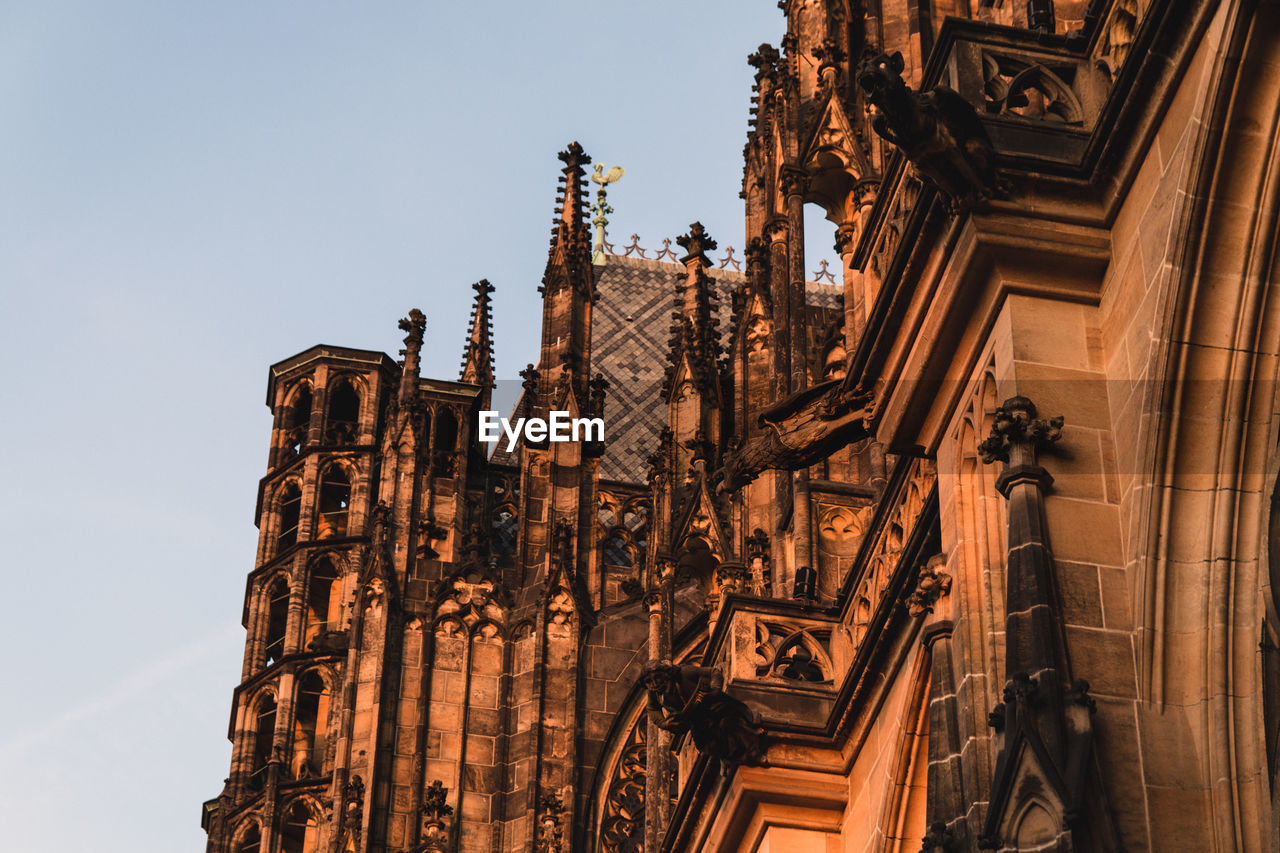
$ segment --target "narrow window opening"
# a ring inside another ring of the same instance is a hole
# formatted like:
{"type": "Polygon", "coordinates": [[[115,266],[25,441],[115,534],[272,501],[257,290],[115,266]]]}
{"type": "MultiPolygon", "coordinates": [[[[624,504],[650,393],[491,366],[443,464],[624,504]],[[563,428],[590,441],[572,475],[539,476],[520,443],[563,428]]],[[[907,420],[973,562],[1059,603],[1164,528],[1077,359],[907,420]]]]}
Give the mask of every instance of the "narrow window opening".
{"type": "Polygon", "coordinates": [[[270,588],[268,594],[268,620],[265,651],[265,665],[269,666],[280,659],[284,651],[289,599],[290,595],[288,585],[284,578],[277,578],[270,588]]]}
{"type": "Polygon", "coordinates": [[[288,811],[281,831],[281,853],[319,853],[317,820],[303,802],[297,802],[288,811]]]}
{"type": "Polygon", "coordinates": [[[354,442],[357,433],[360,405],[360,396],[349,379],[342,379],[334,386],[330,394],[328,439],[332,443],[341,444],[354,442]]]}
{"type": "Polygon", "coordinates": [[[453,474],[455,459],[458,430],[456,418],[450,409],[444,407],[437,417],[434,445],[435,457],[435,465],[437,473],[447,476],[453,474]]]}
{"type": "Polygon", "coordinates": [[[317,533],[317,539],[345,536],[347,532],[351,487],[349,478],[343,468],[336,464],[326,469],[321,481],[320,498],[320,515],[317,533]]]}
{"type": "Polygon", "coordinates": [[[256,824],[247,830],[240,844],[237,848],[237,853],[260,853],[261,845],[261,834],[259,829],[256,824]]]}
{"type": "Polygon", "coordinates": [[[339,609],[339,588],[337,582],[338,573],[329,558],[324,558],[312,568],[308,587],[306,629],[304,644],[308,644],[318,636],[326,632],[337,630],[339,609]]]}
{"type": "Polygon", "coordinates": [[[327,743],[327,729],[329,710],[329,695],[323,679],[313,670],[305,676],[300,683],[295,714],[294,753],[291,769],[295,778],[302,779],[323,775],[325,754],[327,743]]]}
{"type": "Polygon", "coordinates": [[[294,545],[297,541],[301,504],[301,492],[297,485],[291,483],[284,488],[281,500],[281,525],[278,540],[278,550],[282,551],[294,545]]]}
{"type": "Polygon", "coordinates": [[[303,385],[297,393],[287,413],[286,439],[289,447],[295,455],[300,453],[306,443],[313,407],[313,396],[309,386],[303,385]]]}
{"type": "Polygon", "coordinates": [[[260,790],[265,786],[268,764],[271,760],[274,741],[274,732],[276,716],[276,703],[272,697],[267,696],[263,698],[259,706],[254,738],[252,767],[248,786],[253,790],[260,790]]]}

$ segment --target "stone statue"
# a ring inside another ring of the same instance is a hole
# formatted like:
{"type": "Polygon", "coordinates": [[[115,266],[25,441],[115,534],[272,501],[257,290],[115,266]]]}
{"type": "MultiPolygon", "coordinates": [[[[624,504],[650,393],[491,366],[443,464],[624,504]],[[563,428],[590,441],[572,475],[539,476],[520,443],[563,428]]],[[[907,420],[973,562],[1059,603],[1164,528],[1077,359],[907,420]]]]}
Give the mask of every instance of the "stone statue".
{"type": "Polygon", "coordinates": [[[871,406],[870,395],[844,386],[845,379],[836,378],[800,391],[766,409],[758,420],[764,431],[726,458],[717,476],[721,491],[735,491],[753,480],[767,469],[799,470],[867,435],[865,422],[871,406]]]}
{"type": "Polygon", "coordinates": [[[689,732],[697,749],[732,765],[762,766],[767,763],[761,743],[763,732],[758,715],[741,702],[724,691],[724,675],[715,668],[688,664],[678,665],[662,662],[652,662],[646,666],[643,678],[647,689],[650,718],[661,728],[678,737],[689,732]]]}
{"type": "Polygon", "coordinates": [[[992,144],[973,106],[950,87],[939,85],[926,92],[913,92],[902,79],[903,59],[899,52],[890,55],[882,54],[866,57],[859,66],[857,79],[867,101],[877,108],[871,125],[878,135],[901,150],[921,177],[939,189],[947,198],[952,209],[977,204],[1001,192],[995,171],[992,144]]]}

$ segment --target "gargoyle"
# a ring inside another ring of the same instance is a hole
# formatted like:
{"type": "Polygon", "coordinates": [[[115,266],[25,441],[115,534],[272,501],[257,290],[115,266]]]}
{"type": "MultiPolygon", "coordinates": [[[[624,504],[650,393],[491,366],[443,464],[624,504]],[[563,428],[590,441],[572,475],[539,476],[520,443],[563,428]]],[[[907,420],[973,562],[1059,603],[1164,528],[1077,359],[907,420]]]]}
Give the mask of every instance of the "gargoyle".
{"type": "Polygon", "coordinates": [[[762,766],[767,763],[761,742],[763,731],[758,715],[741,702],[724,691],[724,675],[718,670],[711,667],[652,662],[645,667],[643,679],[648,692],[648,706],[651,717],[659,727],[677,736],[689,733],[697,749],[731,765],[762,766]]]}
{"type": "Polygon", "coordinates": [[[995,170],[992,144],[973,106],[951,88],[941,85],[925,92],[913,92],[900,77],[904,64],[900,52],[890,55],[882,54],[866,57],[858,67],[858,82],[867,100],[878,109],[871,125],[878,135],[901,150],[920,175],[947,196],[952,207],[972,206],[1002,192],[995,170]]]}
{"type": "Polygon", "coordinates": [[[869,414],[871,396],[857,389],[845,387],[845,379],[837,378],[807,388],[775,404],[760,414],[759,422],[764,431],[727,457],[716,476],[721,490],[734,491],[752,481],[764,471],[770,469],[798,470],[867,435],[865,420],[869,414]]]}

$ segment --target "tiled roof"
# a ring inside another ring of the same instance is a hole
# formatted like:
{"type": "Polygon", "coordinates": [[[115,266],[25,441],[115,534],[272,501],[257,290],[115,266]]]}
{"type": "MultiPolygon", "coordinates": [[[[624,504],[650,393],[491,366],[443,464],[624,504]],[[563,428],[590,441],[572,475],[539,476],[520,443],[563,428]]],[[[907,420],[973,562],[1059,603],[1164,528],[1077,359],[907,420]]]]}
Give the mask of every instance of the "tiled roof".
{"type": "MultiPolygon", "coordinates": [[[[594,267],[598,299],[593,306],[591,349],[592,374],[601,373],[609,383],[605,405],[606,447],[600,463],[600,478],[631,483],[643,483],[648,455],[654,450],[666,417],[661,392],[677,284],[683,280],[686,271],[682,264],[613,255],[594,267]]],[[[719,329],[725,344],[730,330],[730,293],[746,276],[730,269],[708,269],[718,296],[719,329]]],[[[811,318],[828,317],[842,304],[840,286],[809,282],[806,289],[806,300],[811,307],[811,318]]],[[[500,447],[491,458],[496,463],[514,464],[517,460],[500,447]]]]}

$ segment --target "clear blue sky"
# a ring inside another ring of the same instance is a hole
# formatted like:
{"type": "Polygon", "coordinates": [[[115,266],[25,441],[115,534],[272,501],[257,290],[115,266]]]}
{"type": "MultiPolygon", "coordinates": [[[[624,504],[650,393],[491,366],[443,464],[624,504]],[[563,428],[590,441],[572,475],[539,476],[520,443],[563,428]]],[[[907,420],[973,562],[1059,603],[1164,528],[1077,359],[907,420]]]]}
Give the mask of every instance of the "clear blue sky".
{"type": "Polygon", "coordinates": [[[218,793],[229,766],[227,723],[242,652],[241,604],[255,545],[254,500],[267,457],[270,418],[263,402],[268,365],[318,342],[397,352],[396,320],[417,305],[429,316],[423,372],[453,378],[460,360],[473,281],[485,276],[495,284],[498,375],[509,378],[536,353],[539,282],[550,228],[560,148],[577,138],[598,161],[628,169],[611,195],[615,244],[637,231],[650,248],[700,219],[723,245],[742,246],[740,184],[751,72],[744,58],[762,41],[778,42],[784,22],[773,0],[445,4],[438,2],[77,2],[0,2],[0,343],[9,374],[0,444],[4,449],[3,571],[8,648],[0,664],[0,828],[12,853],[203,850],[199,804],[218,793]]]}

